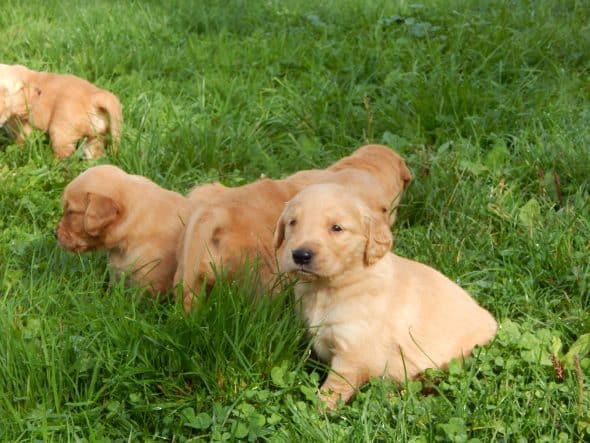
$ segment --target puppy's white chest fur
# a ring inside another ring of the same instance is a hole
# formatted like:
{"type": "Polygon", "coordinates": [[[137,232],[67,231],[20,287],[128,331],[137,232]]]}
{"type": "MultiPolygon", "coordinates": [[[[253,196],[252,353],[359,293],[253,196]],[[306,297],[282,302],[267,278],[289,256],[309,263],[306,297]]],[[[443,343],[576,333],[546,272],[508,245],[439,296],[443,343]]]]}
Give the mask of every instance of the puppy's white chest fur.
{"type": "MultiPolygon", "coordinates": [[[[370,330],[375,326],[370,320],[373,316],[370,313],[373,308],[371,302],[364,297],[361,298],[368,303],[357,304],[354,300],[343,300],[335,291],[328,289],[320,289],[302,295],[302,309],[304,318],[310,332],[314,337],[314,348],[320,359],[329,362],[335,354],[344,353],[351,351],[361,344],[366,336],[371,334],[370,330]]],[[[305,292],[305,284],[300,288],[305,292]]]]}

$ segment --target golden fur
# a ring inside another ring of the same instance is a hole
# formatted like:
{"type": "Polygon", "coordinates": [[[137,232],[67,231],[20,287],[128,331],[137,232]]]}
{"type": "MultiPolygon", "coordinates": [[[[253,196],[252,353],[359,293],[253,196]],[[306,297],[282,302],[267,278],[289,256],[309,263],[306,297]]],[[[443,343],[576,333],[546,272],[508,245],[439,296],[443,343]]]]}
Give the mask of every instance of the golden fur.
{"type": "Polygon", "coordinates": [[[115,277],[128,272],[132,283],[146,287],[154,294],[164,292],[171,288],[176,265],[176,246],[190,211],[191,203],[187,198],[177,193],[166,190],[144,177],[128,174],[115,166],[103,165],[87,169],[66,186],[63,195],[64,214],[56,229],[56,237],[63,248],[79,253],[98,249],[108,251],[110,265],[115,277]]]}
{"type": "Polygon", "coordinates": [[[330,184],[309,186],[289,202],[279,219],[274,240],[280,270],[300,277],[294,290],[302,303],[302,313],[310,332],[314,335],[314,349],[319,357],[333,368],[320,390],[320,397],[330,409],[335,408],[338,400],[348,401],[355,391],[371,377],[387,376],[397,381],[415,377],[427,368],[445,367],[451,359],[468,355],[474,346],[488,343],[496,333],[497,325],[490,313],[481,307],[459,286],[431,267],[389,253],[392,242],[391,231],[385,219],[366,204],[366,194],[360,199],[354,188],[330,184]]]}
{"type": "Polygon", "coordinates": [[[83,150],[86,158],[97,158],[103,153],[107,134],[110,133],[114,150],[116,151],[120,138],[122,119],[121,105],[116,96],[76,76],[33,71],[21,65],[10,65],[0,64],[0,126],[5,125],[21,144],[34,128],[48,133],[55,156],[60,159],[70,155],[75,151],[78,140],[85,139],[83,150]]]}
{"type": "MultiPolygon", "coordinates": [[[[199,293],[203,283],[210,287],[215,281],[215,273],[223,268],[231,274],[246,261],[260,260],[260,284],[265,285],[271,282],[276,273],[276,264],[272,245],[273,231],[277,220],[286,202],[307,185],[320,182],[353,182],[366,189],[383,188],[389,200],[382,203],[381,210],[391,213],[391,223],[395,218],[395,210],[402,192],[411,180],[411,175],[402,158],[388,147],[377,145],[368,145],[358,149],[351,155],[337,162],[325,170],[311,170],[301,171],[281,180],[262,179],[242,187],[228,188],[218,184],[214,185],[215,191],[206,202],[196,202],[194,211],[189,220],[178,250],[178,268],[174,280],[175,284],[183,281],[184,305],[186,311],[190,310],[194,293],[199,293]]],[[[188,196],[192,201],[203,191],[198,186],[188,196]]]]}

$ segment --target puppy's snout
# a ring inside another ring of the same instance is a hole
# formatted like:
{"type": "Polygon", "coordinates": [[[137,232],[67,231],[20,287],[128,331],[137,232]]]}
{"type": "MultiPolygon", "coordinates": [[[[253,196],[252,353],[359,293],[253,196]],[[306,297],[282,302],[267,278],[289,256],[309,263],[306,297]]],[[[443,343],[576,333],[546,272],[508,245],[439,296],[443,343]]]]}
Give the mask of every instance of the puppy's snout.
{"type": "Polygon", "coordinates": [[[292,257],[294,262],[299,265],[306,265],[310,263],[314,255],[313,251],[307,248],[300,248],[292,250],[292,257]]]}

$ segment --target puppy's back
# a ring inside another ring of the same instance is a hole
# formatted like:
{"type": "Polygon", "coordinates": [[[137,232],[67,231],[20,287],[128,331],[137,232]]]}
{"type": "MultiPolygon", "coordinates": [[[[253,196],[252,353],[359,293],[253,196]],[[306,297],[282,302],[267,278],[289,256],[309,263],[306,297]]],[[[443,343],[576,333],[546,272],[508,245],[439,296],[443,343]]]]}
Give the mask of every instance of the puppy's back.
{"type": "Polygon", "coordinates": [[[410,307],[405,312],[412,315],[390,319],[395,325],[393,330],[401,334],[403,345],[417,352],[416,359],[424,361],[426,365],[422,370],[433,365],[428,360],[444,367],[450,359],[469,355],[475,345],[487,345],[496,334],[497,324],[492,315],[482,307],[462,288],[438,271],[424,264],[403,258],[391,253],[385,259],[389,271],[389,294],[394,305],[410,307]]]}

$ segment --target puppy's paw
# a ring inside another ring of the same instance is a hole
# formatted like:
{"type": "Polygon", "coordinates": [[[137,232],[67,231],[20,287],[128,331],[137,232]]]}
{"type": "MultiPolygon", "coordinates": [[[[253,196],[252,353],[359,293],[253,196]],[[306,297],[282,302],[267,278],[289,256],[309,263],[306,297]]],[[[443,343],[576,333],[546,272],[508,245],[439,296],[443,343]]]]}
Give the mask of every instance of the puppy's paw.
{"type": "Polygon", "coordinates": [[[318,393],[318,398],[320,406],[320,409],[324,409],[324,407],[327,412],[331,412],[337,409],[339,401],[341,401],[341,394],[333,392],[329,390],[324,390],[320,389],[318,393]]]}

